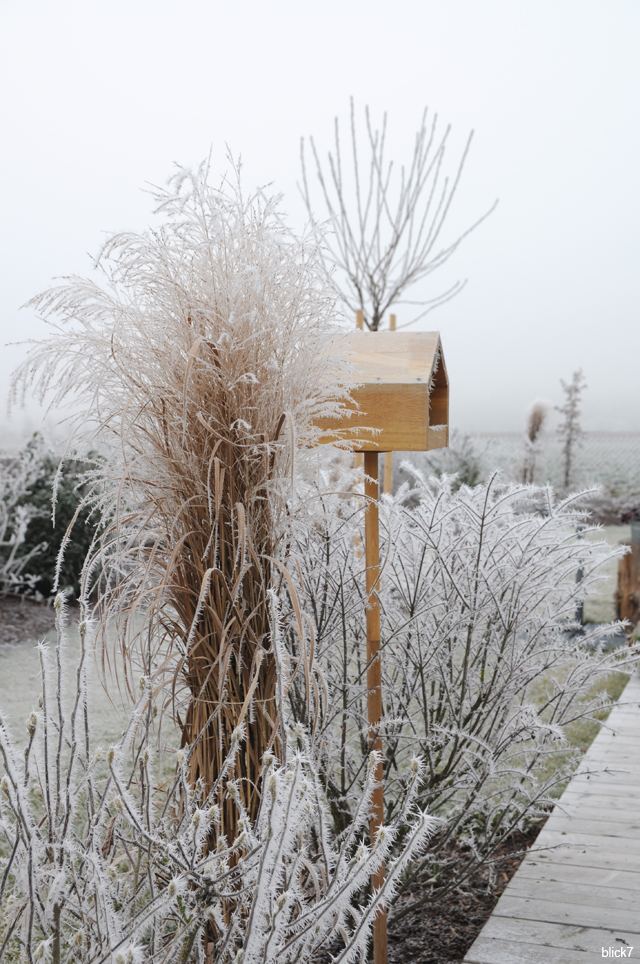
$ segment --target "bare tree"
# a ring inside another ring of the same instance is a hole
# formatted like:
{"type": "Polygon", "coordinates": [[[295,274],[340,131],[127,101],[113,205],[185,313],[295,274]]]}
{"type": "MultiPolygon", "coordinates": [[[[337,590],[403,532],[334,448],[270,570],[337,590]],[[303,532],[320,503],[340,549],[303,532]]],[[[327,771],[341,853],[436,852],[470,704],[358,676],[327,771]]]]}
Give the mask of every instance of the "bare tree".
{"type": "Polygon", "coordinates": [[[565,418],[558,428],[559,433],[563,440],[562,450],[564,463],[563,472],[563,482],[565,491],[569,488],[571,482],[573,465],[576,448],[581,444],[583,433],[580,423],[581,412],[580,407],[582,391],[588,386],[581,368],[573,373],[571,382],[567,383],[561,378],[561,385],[566,398],[563,406],[556,406],[556,410],[565,418]]]}
{"type": "MultiPolygon", "coordinates": [[[[469,136],[453,179],[442,172],[450,126],[440,136],[437,113],[428,122],[428,109],[424,111],[409,165],[401,167],[399,181],[394,176],[394,162],[385,160],[387,117],[385,112],[380,130],[373,128],[369,108],[365,108],[368,162],[361,161],[353,98],[351,98],[350,122],[353,186],[345,176],[338,119],[335,119],[335,153],[329,152],[326,174],[312,136],[309,140],[322,199],[333,232],[324,238],[323,249],[327,268],[337,267],[341,278],[336,279],[336,288],[345,307],[352,313],[361,310],[367,329],[374,331],[379,329],[386,310],[401,303],[419,306],[422,310],[401,328],[412,324],[459,292],[466,282],[459,281],[445,291],[428,300],[410,301],[403,297],[408,288],[426,277],[446,262],[466,236],[492,212],[498,201],[477,221],[448,245],[441,245],[440,235],[460,180],[474,131],[469,136]]],[[[307,171],[303,138],[301,144],[302,183],[301,193],[312,223],[318,227],[307,171]]]]}

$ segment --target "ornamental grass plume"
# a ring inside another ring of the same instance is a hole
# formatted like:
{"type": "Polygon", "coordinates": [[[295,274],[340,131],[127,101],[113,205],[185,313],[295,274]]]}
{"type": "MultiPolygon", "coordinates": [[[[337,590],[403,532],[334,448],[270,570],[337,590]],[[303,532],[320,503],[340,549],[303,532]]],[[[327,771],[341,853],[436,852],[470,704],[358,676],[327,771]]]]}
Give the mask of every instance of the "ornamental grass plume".
{"type": "MultiPolygon", "coordinates": [[[[341,332],[332,320],[335,306],[324,281],[315,243],[293,237],[278,213],[278,200],[257,192],[245,199],[238,180],[212,188],[206,163],[194,173],[180,168],[165,190],[153,190],[161,225],[142,234],[119,234],[107,242],[96,264],[104,283],[72,278],[29,302],[56,328],[52,338],[35,346],[14,380],[14,397],[34,385],[39,397],[50,396],[53,405],[72,404],[76,412],[76,435],[98,441],[109,457],[93,473],[92,499],[106,528],[84,564],[83,591],[103,629],[115,622],[127,683],[136,657],[157,685],[171,677],[171,702],[190,753],[190,780],[212,788],[230,752],[233,736],[249,719],[248,739],[233,769],[247,813],[255,819],[263,754],[279,742],[275,663],[270,639],[267,590],[278,583],[296,513],[294,477],[312,457],[318,433],[313,420],[338,414],[347,395],[348,363],[341,357],[341,332]]],[[[220,831],[233,840],[238,808],[228,799],[224,804],[220,831]]]]}

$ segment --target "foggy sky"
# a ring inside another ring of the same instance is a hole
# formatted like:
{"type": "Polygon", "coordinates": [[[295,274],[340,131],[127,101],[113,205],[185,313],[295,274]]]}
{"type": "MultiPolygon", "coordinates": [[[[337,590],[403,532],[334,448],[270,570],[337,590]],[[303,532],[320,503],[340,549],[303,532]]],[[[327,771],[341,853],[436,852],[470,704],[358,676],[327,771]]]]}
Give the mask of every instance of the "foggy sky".
{"type": "MultiPolygon", "coordinates": [[[[213,171],[226,171],[225,145],[243,158],[245,186],[274,182],[297,230],[304,222],[298,193],[300,136],[313,134],[321,151],[331,148],[334,115],[347,125],[350,94],[360,111],[368,103],[376,120],[388,111],[390,157],[409,162],[413,138],[426,104],[453,128],[448,168],[451,172],[470,129],[476,130],[473,145],[443,240],[451,239],[499,199],[498,208],[417,295],[435,295],[460,277],[469,281],[461,296],[429,315],[420,327],[440,330],[451,380],[451,424],[470,431],[516,431],[523,427],[524,409],[538,395],[560,403],[559,381],[581,365],[588,380],[583,423],[587,430],[640,431],[639,221],[640,123],[640,4],[629,0],[397,0],[393,5],[372,0],[182,1],[1,1],[0,13],[0,343],[42,336],[46,327],[19,306],[62,275],[91,273],[91,260],[108,234],[124,229],[143,230],[150,220],[152,201],[141,189],[148,182],[164,184],[175,162],[196,166],[211,150],[213,171]]],[[[10,372],[24,355],[24,347],[1,348],[0,385],[5,396],[10,372]]],[[[14,417],[11,431],[1,410],[0,439],[38,424],[39,410],[14,417]]]]}

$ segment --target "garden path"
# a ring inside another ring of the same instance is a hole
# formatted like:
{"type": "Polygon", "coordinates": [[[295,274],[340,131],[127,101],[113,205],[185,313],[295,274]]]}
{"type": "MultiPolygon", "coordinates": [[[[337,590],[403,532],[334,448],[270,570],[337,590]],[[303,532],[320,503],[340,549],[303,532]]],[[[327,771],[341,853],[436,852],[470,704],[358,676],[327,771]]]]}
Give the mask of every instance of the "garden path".
{"type": "Polygon", "coordinates": [[[640,959],[640,676],[634,674],[552,813],[536,841],[502,895],[486,925],[466,955],[464,964],[588,964],[605,959],[640,959]]]}

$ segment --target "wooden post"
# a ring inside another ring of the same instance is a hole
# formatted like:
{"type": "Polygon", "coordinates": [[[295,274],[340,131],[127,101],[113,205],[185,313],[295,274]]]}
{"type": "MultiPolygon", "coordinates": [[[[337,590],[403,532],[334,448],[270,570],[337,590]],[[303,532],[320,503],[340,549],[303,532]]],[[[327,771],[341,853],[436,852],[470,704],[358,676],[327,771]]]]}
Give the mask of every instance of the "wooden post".
{"type": "MultiPolygon", "coordinates": [[[[357,310],[356,315],[356,328],[360,330],[364,330],[364,316],[362,310],[357,310]]],[[[363,458],[362,453],[355,453],[354,460],[354,468],[358,469],[362,467],[363,463],[363,458]]]]}
{"type": "Polygon", "coordinates": [[[640,544],[636,542],[622,542],[621,545],[631,545],[631,552],[618,560],[618,583],[615,598],[617,619],[628,620],[633,626],[637,625],[640,619],[640,544]]]}
{"type": "MultiPolygon", "coordinates": [[[[389,451],[385,453],[384,464],[384,471],[383,492],[386,494],[391,494],[393,486],[393,453],[389,451]]],[[[396,331],[396,314],[390,314],[389,331],[396,331]]]]}
{"type": "MultiPolygon", "coordinates": [[[[380,559],[379,546],[379,514],[378,509],[379,487],[378,452],[364,452],[364,460],[366,505],[365,510],[365,548],[367,605],[366,618],[367,644],[367,701],[370,745],[376,750],[383,750],[379,727],[382,715],[381,666],[379,654],[380,644],[380,608],[376,593],[378,587],[380,559]]],[[[387,936],[387,916],[385,911],[381,911],[374,920],[373,931],[374,964],[388,964],[387,936]]],[[[378,829],[384,820],[383,777],[382,760],[376,769],[376,780],[378,784],[373,795],[370,825],[370,836],[372,844],[378,829]]],[[[372,888],[379,888],[385,880],[385,869],[383,865],[372,878],[372,888]]]]}

